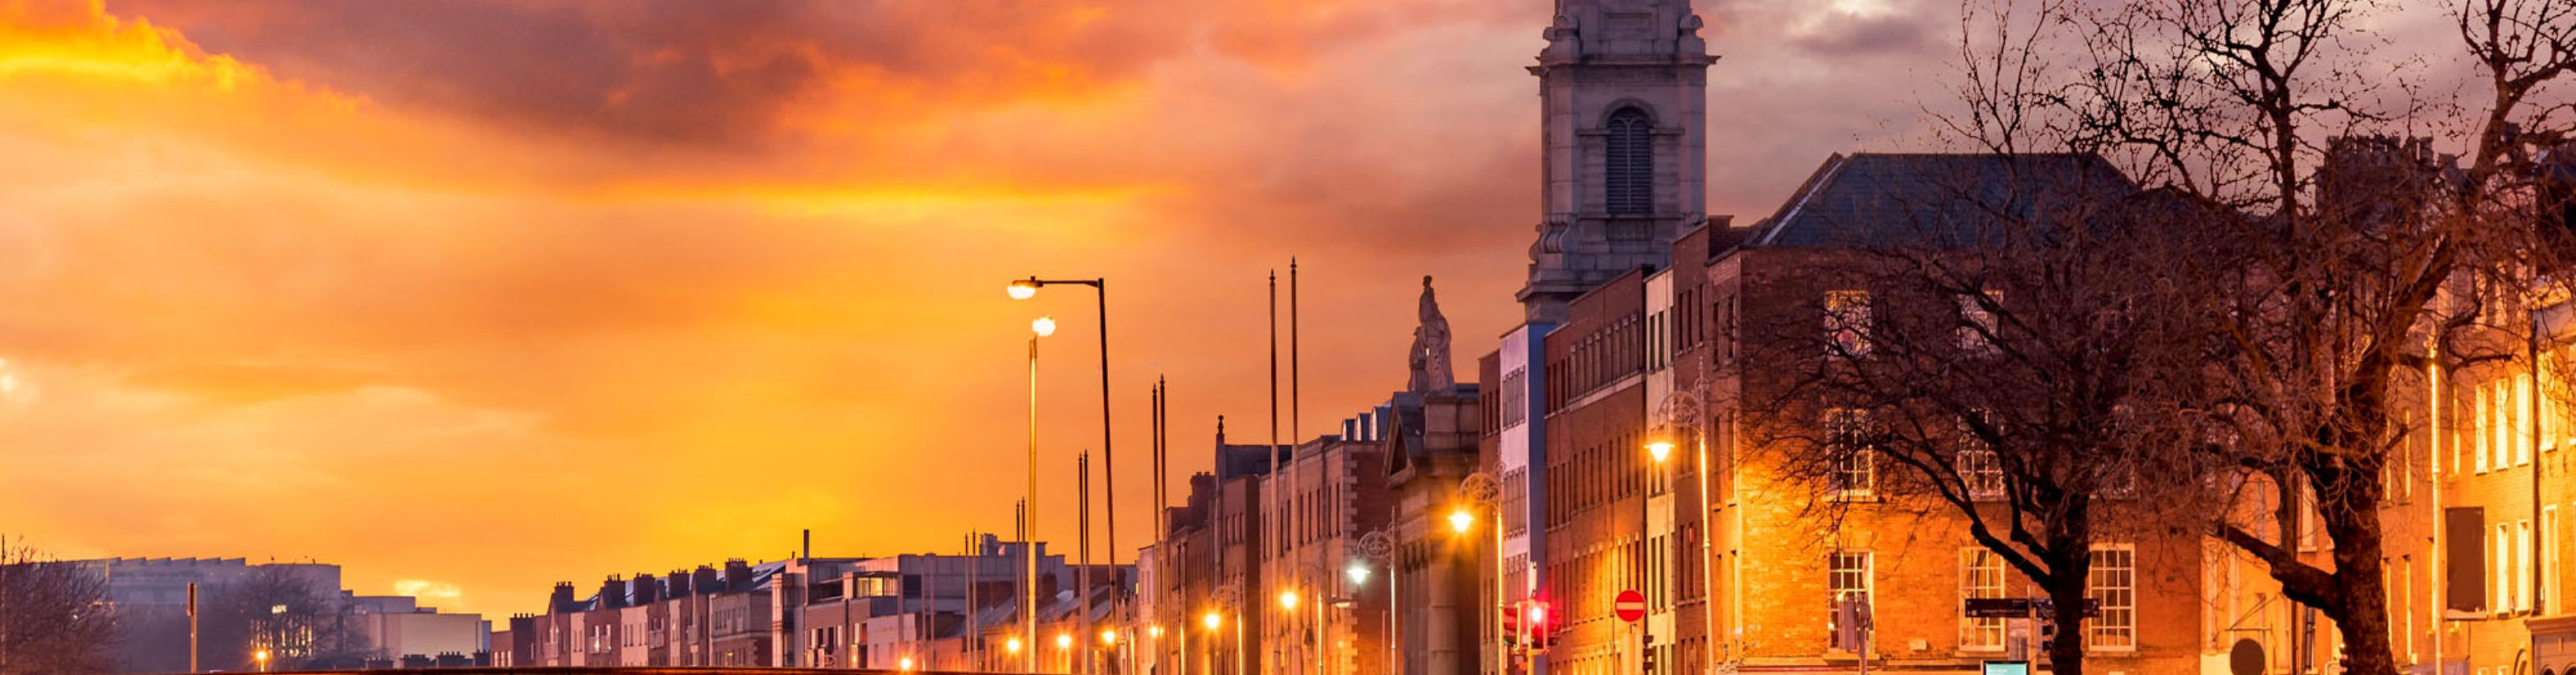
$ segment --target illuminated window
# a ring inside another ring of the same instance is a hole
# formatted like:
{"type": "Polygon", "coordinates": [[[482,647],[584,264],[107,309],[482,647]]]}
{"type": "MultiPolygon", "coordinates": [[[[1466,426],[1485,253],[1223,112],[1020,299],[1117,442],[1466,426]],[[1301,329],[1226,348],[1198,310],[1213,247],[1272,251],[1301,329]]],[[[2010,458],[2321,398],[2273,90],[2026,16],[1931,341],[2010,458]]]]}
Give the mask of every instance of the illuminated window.
{"type": "Polygon", "coordinates": [[[2475,433],[2470,434],[2474,448],[2475,472],[2483,474],[2489,470],[2491,436],[2485,427],[2493,424],[2487,390],[2483,387],[2471,388],[2471,405],[2475,433]]]}
{"type": "Polygon", "coordinates": [[[2549,505],[2543,507],[2539,533],[2540,569],[2538,595],[2544,606],[2555,612],[2561,611],[2559,588],[2559,532],[2560,524],[2557,506],[2549,505]]]}
{"type": "MultiPolygon", "coordinates": [[[[1828,553],[1829,597],[1829,626],[1841,618],[1840,608],[1847,599],[1865,603],[1871,595],[1871,554],[1866,551],[1835,551],[1828,553]]],[[[1830,633],[1839,642],[1841,632],[1837,624],[1830,633]]],[[[1857,646],[1837,644],[1846,651],[1857,651],[1857,646]]]]}
{"type": "Polygon", "coordinates": [[[2506,437],[2511,439],[2516,466],[2528,466],[2532,461],[2532,439],[2521,438],[2523,434],[2530,432],[2530,413],[2533,396],[2533,380],[2529,374],[2514,377],[2513,404],[2508,415],[2510,423],[2506,437]]]}
{"type": "Polygon", "coordinates": [[[2004,646],[2006,625],[2004,618],[1975,618],[1965,616],[1965,601],[1969,599],[2005,598],[2005,576],[2001,557],[1990,550],[1972,547],[1963,550],[1961,568],[1962,625],[1959,645],[1962,650],[1985,651],[2000,651],[2004,646]]]}
{"type": "Polygon", "coordinates": [[[2493,591],[2491,606],[2495,613],[2501,614],[2512,610],[2517,605],[2513,597],[2514,585],[2511,578],[2513,552],[2511,541],[2512,534],[2510,523],[2496,523],[2493,528],[2490,544],[2492,565],[2493,591]]]}
{"type": "Polygon", "coordinates": [[[2091,551],[2092,567],[2087,579],[2087,596],[2099,605],[2099,617],[2086,623],[2088,648],[2096,650],[2134,650],[2136,646],[2136,629],[2137,619],[2135,555],[2134,548],[2124,545],[2097,547],[2091,551]]]}
{"type": "Polygon", "coordinates": [[[1644,112],[1634,107],[1627,107],[1614,112],[1606,122],[1605,193],[1607,211],[1612,214],[1627,215],[1649,215],[1653,208],[1653,173],[1652,122],[1644,112]]]}

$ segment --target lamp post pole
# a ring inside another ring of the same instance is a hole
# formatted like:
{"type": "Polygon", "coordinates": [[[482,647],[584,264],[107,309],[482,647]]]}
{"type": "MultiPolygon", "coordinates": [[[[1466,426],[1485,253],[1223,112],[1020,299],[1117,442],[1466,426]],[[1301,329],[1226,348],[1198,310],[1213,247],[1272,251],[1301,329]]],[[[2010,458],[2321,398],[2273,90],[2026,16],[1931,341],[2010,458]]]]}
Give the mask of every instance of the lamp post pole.
{"type": "MultiPolygon", "coordinates": [[[[1111,420],[1111,394],[1105,290],[1105,278],[1051,280],[1032,277],[1011,282],[1008,288],[1009,295],[1016,299],[1028,299],[1044,286],[1068,284],[1087,286],[1095,290],[1100,348],[1102,447],[1104,480],[1103,484],[1104,508],[1106,512],[1105,547],[1114,571],[1117,554],[1115,534],[1115,478],[1111,420]]],[[[1081,625],[1085,633],[1089,632],[1089,588],[1077,592],[1081,609],[1081,625]]],[[[1113,575],[1112,607],[1124,608],[1124,587],[1116,583],[1113,575]]],[[[1123,612],[1112,612],[1117,616],[1123,617],[1123,612]]]]}
{"type": "MultiPolygon", "coordinates": [[[[1505,568],[1503,555],[1504,531],[1499,482],[1490,474],[1478,470],[1461,480],[1459,495],[1465,506],[1485,507],[1491,518],[1490,528],[1493,534],[1495,580],[1493,605],[1495,633],[1493,646],[1495,655],[1495,675],[1509,675],[1511,656],[1505,640],[1510,627],[1504,621],[1502,609],[1506,594],[1505,568]]],[[[1472,523],[1472,515],[1461,517],[1463,511],[1453,515],[1453,526],[1463,534],[1472,523]]]]}
{"type": "Polygon", "coordinates": [[[1029,342],[1029,393],[1027,501],[1026,535],[1022,542],[1026,563],[1023,590],[1023,616],[1029,645],[1024,662],[1024,672],[1033,673],[1038,671],[1036,582],[1037,572],[1034,524],[1038,478],[1038,340],[1053,333],[1056,325],[1050,318],[1042,317],[1032,322],[1033,335],[1029,342]]]}
{"type": "MultiPolygon", "coordinates": [[[[1382,649],[1385,653],[1384,675],[1395,675],[1399,672],[1397,661],[1400,650],[1396,642],[1396,629],[1400,615],[1397,591],[1400,569],[1394,537],[1387,530],[1376,530],[1363,535],[1358,543],[1364,559],[1377,561],[1386,567],[1388,582],[1386,613],[1382,627],[1382,649]]],[[[1366,575],[1366,567],[1355,567],[1352,576],[1354,583],[1353,594],[1355,611],[1357,607],[1357,598],[1366,575]]]]}

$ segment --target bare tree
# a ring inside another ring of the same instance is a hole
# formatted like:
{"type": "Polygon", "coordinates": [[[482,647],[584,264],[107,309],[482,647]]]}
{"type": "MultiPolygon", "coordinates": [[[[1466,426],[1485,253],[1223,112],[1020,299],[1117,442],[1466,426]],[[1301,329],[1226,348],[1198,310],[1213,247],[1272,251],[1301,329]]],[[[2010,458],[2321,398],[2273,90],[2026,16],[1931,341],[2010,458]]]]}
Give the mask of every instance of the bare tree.
{"type": "Polygon", "coordinates": [[[2213,509],[2211,533],[2262,562],[2291,598],[2334,619],[2344,638],[2347,671],[2361,675],[2396,673],[2388,623],[2381,523],[2386,471],[2408,437],[2406,399],[2431,368],[2455,369],[2510,356],[2494,333],[2516,325],[2495,300],[2527,292],[2540,274],[2529,210],[2515,207],[2534,140],[2532,120],[2551,118],[2549,109],[2529,110],[2534,94],[2562,77],[2572,63],[2568,35],[2576,23],[2565,3],[2548,0],[2467,0],[2455,9],[2467,49],[2488,75],[2495,95],[2480,114],[2449,115],[2366,51],[2375,45],[2360,21],[2378,6],[2365,0],[2161,0],[2127,4],[2091,18],[2091,62],[2063,99],[2082,141],[2136,153],[2134,172],[2206,203],[2212,255],[2174,261],[2214,287],[2202,294],[2223,311],[2210,314],[2212,385],[2200,398],[2229,441],[2204,447],[2262,494],[2270,527],[2233,509],[2213,509]],[[2303,560],[2295,546],[2302,508],[2311,508],[2331,548],[2323,565],[2303,560]],[[2434,153],[2416,131],[2451,128],[2471,145],[2466,166],[2434,153]]]}
{"type": "Polygon", "coordinates": [[[81,675],[106,671],[110,667],[117,638],[115,618],[107,602],[105,579],[74,563],[55,560],[25,545],[0,541],[0,675],[81,675]]]}
{"type": "Polygon", "coordinates": [[[210,590],[201,618],[206,663],[256,667],[254,656],[263,649],[268,653],[270,669],[357,666],[367,651],[364,634],[356,626],[339,589],[303,566],[271,564],[253,566],[243,577],[210,590]]]}

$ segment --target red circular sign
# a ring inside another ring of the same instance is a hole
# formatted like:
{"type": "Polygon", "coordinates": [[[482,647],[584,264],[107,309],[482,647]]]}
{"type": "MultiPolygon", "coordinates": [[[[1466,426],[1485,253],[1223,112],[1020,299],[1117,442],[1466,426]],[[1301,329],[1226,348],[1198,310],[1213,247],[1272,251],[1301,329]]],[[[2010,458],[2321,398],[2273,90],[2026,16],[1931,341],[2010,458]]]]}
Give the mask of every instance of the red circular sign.
{"type": "Polygon", "coordinates": [[[1614,606],[1617,618],[1625,622],[1634,623],[1640,621],[1645,617],[1647,610],[1645,598],[1638,590],[1621,590],[1614,599],[1614,606]]]}

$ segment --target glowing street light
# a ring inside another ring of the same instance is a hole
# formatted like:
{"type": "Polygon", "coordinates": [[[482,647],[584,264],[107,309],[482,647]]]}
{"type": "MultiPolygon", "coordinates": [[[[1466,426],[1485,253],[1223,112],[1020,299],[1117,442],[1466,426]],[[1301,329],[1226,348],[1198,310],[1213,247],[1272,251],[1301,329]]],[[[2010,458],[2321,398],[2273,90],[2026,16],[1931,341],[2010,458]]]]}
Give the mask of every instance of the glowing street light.
{"type": "Polygon", "coordinates": [[[1346,574],[1354,586],[1362,586],[1371,572],[1364,563],[1354,560],[1346,570],[1346,574]]]}
{"type": "Polygon", "coordinates": [[[1299,596],[1295,590],[1285,590],[1278,597],[1280,603],[1283,609],[1292,611],[1296,609],[1299,603],[1299,596]]]}
{"type": "Polygon", "coordinates": [[[1006,642],[1006,651],[1011,654],[1018,654],[1023,648],[1023,641],[1018,637],[1014,636],[1009,638],[1006,642]]]}
{"type": "Polygon", "coordinates": [[[1148,630],[1148,636],[1151,638],[1159,639],[1163,633],[1162,627],[1158,625],[1151,625],[1148,630]]]}
{"type": "Polygon", "coordinates": [[[260,672],[267,672],[270,655],[269,651],[265,648],[257,650],[254,654],[254,659],[260,672]]]}
{"type": "Polygon", "coordinates": [[[1006,290],[1009,297],[1016,300],[1024,300],[1034,297],[1038,291],[1039,285],[1031,280],[1012,280],[1006,290]]]}
{"type": "Polygon", "coordinates": [[[908,655],[899,659],[899,670],[906,672],[914,670],[914,659],[908,655]]]}
{"type": "Polygon", "coordinates": [[[1117,641],[1117,634],[1114,628],[1112,629],[1105,629],[1100,632],[1100,640],[1103,645],[1114,645],[1117,641]]]}
{"type": "Polygon", "coordinates": [[[1474,514],[1463,506],[1454,510],[1448,515],[1447,519],[1454,532],[1461,534],[1467,533],[1473,526],[1475,518],[1474,514]]]}
{"type": "Polygon", "coordinates": [[[1051,336],[1055,331],[1057,326],[1055,321],[1050,317],[1046,317],[1042,316],[1032,321],[1032,329],[1035,334],[1041,337],[1051,336]]]}
{"type": "Polygon", "coordinates": [[[1659,464],[1665,462],[1676,447],[1672,441],[1666,440],[1657,440],[1647,444],[1646,448],[1654,462],[1659,464]]]}
{"type": "Polygon", "coordinates": [[[1217,611],[1208,611],[1202,617],[1202,622],[1204,626],[1208,631],[1213,632],[1219,630],[1223,624],[1222,617],[1217,611]]]}
{"type": "Polygon", "coordinates": [[[1059,634],[1056,639],[1057,646],[1061,649],[1068,649],[1072,646],[1073,640],[1071,634],[1059,634]]]}

